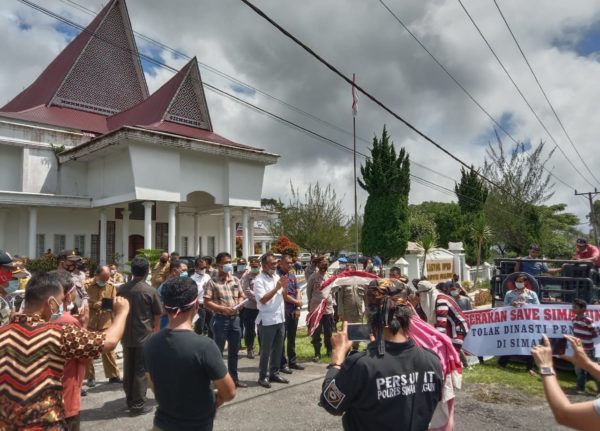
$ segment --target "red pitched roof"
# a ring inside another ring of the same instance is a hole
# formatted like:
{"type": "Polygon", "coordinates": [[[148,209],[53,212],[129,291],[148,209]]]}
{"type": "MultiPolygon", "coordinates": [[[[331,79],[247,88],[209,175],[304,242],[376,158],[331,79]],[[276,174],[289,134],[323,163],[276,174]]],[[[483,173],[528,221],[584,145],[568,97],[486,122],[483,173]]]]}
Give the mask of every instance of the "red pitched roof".
{"type": "Polygon", "coordinates": [[[137,50],[124,0],[111,0],[92,21],[50,64],[31,85],[0,109],[0,112],[19,112],[40,106],[59,106],[106,115],[113,114],[143,101],[149,95],[140,61],[137,55],[137,50]]]}

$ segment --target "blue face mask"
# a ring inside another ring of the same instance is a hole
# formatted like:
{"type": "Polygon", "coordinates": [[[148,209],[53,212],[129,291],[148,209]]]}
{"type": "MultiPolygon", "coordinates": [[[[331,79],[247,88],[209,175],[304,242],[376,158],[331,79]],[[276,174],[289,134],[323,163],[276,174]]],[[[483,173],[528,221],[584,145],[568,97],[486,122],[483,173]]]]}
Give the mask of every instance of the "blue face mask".
{"type": "Polygon", "coordinates": [[[179,276],[181,277],[179,278],[187,278],[188,276],[188,272],[186,271],[182,272],[181,272],[179,276]]]}
{"type": "Polygon", "coordinates": [[[237,267],[237,271],[240,272],[242,272],[246,270],[246,265],[238,265],[237,267]]]}
{"type": "MultiPolygon", "coordinates": [[[[50,316],[50,320],[55,320],[62,316],[64,304],[61,303],[58,307],[57,311],[50,316]]],[[[57,304],[59,303],[55,300],[57,299],[51,298],[57,303],[57,304]]]]}
{"type": "Polygon", "coordinates": [[[234,272],[233,271],[233,265],[231,264],[224,264],[223,267],[223,272],[228,273],[234,272]]]}
{"type": "Polygon", "coordinates": [[[106,285],[106,282],[104,281],[97,280],[96,283],[98,286],[103,287],[106,285]]]}
{"type": "Polygon", "coordinates": [[[18,290],[19,286],[19,280],[15,279],[11,279],[9,282],[9,286],[4,289],[7,295],[15,292],[18,290]]]}

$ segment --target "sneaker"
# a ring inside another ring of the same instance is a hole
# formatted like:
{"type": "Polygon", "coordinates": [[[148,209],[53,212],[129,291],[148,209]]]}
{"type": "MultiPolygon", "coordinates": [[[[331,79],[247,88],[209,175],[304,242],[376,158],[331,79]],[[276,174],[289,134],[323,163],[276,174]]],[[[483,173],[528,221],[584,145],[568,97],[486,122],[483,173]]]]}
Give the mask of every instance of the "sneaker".
{"type": "Polygon", "coordinates": [[[247,358],[250,359],[254,359],[255,355],[253,349],[248,349],[247,352],[247,358]]]}
{"type": "Polygon", "coordinates": [[[87,390],[82,388],[80,393],[81,397],[84,397],[88,395],[88,394],[87,390]]]}
{"type": "Polygon", "coordinates": [[[152,407],[148,406],[141,406],[143,407],[130,408],[129,411],[129,415],[133,417],[133,416],[137,416],[149,413],[153,410],[152,407]]]}
{"type": "Polygon", "coordinates": [[[88,379],[86,383],[86,385],[90,388],[94,388],[96,386],[96,382],[95,379],[88,379]]]}
{"type": "Polygon", "coordinates": [[[577,389],[575,393],[578,395],[587,395],[586,391],[584,390],[577,389]]]}
{"type": "Polygon", "coordinates": [[[318,363],[319,363],[321,359],[319,355],[318,355],[314,357],[313,357],[312,361],[318,363]]]}

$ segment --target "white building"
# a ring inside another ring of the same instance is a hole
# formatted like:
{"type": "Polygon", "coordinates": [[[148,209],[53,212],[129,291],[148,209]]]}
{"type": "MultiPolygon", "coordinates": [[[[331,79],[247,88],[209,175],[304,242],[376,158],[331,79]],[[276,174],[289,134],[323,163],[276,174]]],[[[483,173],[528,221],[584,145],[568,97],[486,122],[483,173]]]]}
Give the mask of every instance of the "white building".
{"type": "Polygon", "coordinates": [[[56,58],[29,87],[0,109],[0,247],[15,254],[34,257],[51,248],[54,252],[73,247],[102,263],[112,260],[117,253],[131,259],[139,248],[159,248],[185,255],[214,255],[220,251],[235,252],[235,224],[242,224],[243,255],[253,254],[253,223],[271,216],[259,208],[265,166],[276,163],[278,156],[259,149],[232,142],[214,133],[196,59],[192,60],[156,92],[149,95],[125,3],[121,0],[111,0],[98,15],[56,58]]]}

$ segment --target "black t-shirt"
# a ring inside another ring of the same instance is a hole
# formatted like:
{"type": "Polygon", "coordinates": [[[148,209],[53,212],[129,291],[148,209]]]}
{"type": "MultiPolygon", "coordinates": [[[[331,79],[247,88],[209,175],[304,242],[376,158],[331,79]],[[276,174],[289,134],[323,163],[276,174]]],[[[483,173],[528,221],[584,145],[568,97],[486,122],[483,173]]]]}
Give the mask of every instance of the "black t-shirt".
{"type": "Polygon", "coordinates": [[[125,347],[142,347],[146,339],[152,334],[153,330],[155,316],[162,314],[160,301],[156,289],[139,279],[134,279],[123,285],[118,290],[117,295],[125,297],[129,302],[130,306],[130,310],[127,318],[123,337],[120,343],[125,347]]]}
{"type": "Polygon", "coordinates": [[[329,412],[336,415],[344,414],[342,421],[345,430],[389,430],[422,431],[427,430],[435,409],[441,398],[443,379],[441,363],[436,354],[429,350],[415,346],[413,340],[402,343],[386,342],[385,355],[380,358],[377,354],[377,346],[372,342],[365,353],[356,353],[347,358],[340,370],[334,369],[329,370],[324,381],[320,404],[329,412]]]}
{"type": "Polygon", "coordinates": [[[150,374],[154,384],[154,391],[158,406],[153,423],[163,431],[188,431],[211,430],[215,414],[215,398],[211,385],[211,381],[222,379],[228,373],[220,352],[213,340],[189,330],[173,330],[166,328],[148,338],[144,346],[144,356],[147,370],[150,374]]]}

